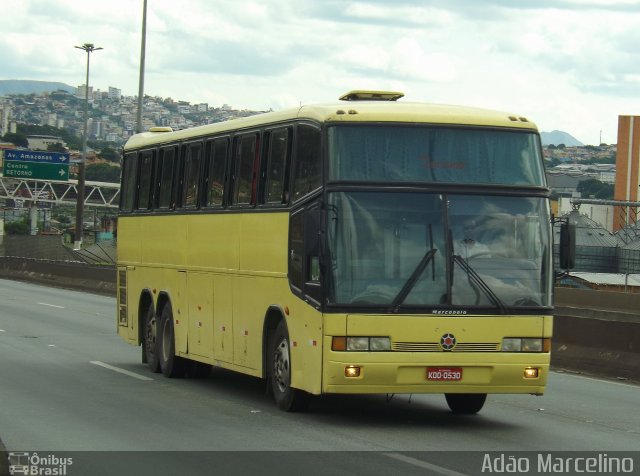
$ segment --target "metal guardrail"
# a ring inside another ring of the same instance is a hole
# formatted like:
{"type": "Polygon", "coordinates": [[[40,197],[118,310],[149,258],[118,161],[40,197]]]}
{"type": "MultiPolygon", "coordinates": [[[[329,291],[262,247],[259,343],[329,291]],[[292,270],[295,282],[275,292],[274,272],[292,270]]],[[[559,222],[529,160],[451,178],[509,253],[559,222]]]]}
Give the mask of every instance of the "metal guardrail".
{"type": "MultiPolygon", "coordinates": [[[[77,185],[77,180],[62,181],[50,180],[34,180],[0,177],[0,199],[8,199],[16,201],[31,201],[61,204],[76,204],[78,196],[77,185]]],[[[120,185],[115,183],[93,182],[86,182],[84,202],[85,206],[112,208],[117,208],[120,194],[120,185]]]]}

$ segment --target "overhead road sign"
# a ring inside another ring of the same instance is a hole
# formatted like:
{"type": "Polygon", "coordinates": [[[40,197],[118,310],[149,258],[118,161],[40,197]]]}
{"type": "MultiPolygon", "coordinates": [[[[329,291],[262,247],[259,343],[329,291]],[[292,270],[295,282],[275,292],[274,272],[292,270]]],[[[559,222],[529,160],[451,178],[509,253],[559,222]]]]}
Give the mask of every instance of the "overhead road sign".
{"type": "Polygon", "coordinates": [[[3,166],[3,173],[5,178],[6,177],[35,180],[48,180],[69,181],[69,169],[68,164],[56,164],[36,162],[18,161],[10,161],[5,159],[3,166]]]}
{"type": "Polygon", "coordinates": [[[64,153],[41,151],[21,150],[13,149],[5,150],[4,159],[10,161],[20,161],[55,164],[69,164],[69,153],[64,153]]]}
{"type": "Polygon", "coordinates": [[[69,154],[53,152],[11,149],[4,150],[3,173],[5,177],[18,178],[30,180],[48,180],[69,181],[69,154]]]}

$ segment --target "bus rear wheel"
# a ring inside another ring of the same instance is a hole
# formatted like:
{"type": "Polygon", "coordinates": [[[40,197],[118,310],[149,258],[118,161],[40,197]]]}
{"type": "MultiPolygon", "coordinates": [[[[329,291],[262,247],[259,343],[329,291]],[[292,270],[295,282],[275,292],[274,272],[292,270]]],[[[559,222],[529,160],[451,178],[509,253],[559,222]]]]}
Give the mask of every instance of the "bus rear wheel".
{"type": "Polygon", "coordinates": [[[152,305],[150,305],[145,313],[142,327],[143,331],[142,342],[142,362],[147,364],[150,370],[155,373],[159,373],[161,369],[157,350],[157,331],[158,327],[157,322],[158,320],[156,316],[152,305]]]}
{"type": "Polygon", "coordinates": [[[163,375],[169,378],[179,378],[184,376],[187,369],[187,362],[185,359],[175,355],[175,334],[171,306],[168,304],[164,306],[161,314],[159,332],[156,351],[159,356],[160,365],[163,375]]]}
{"type": "Polygon", "coordinates": [[[275,331],[272,335],[269,354],[269,378],[276,403],[282,410],[293,412],[298,411],[303,411],[308,407],[310,400],[310,394],[301,390],[297,389],[291,387],[291,378],[292,372],[290,346],[290,342],[285,322],[281,321],[275,331]]]}
{"type": "Polygon", "coordinates": [[[486,400],[487,394],[445,394],[446,401],[451,411],[457,414],[476,414],[481,410],[486,400]]]}

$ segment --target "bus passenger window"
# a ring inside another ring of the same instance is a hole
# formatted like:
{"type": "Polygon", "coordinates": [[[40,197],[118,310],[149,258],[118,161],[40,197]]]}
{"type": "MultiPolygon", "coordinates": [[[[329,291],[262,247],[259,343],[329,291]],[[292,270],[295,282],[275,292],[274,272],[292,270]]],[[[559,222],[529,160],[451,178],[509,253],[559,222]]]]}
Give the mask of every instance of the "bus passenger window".
{"type": "Polygon", "coordinates": [[[248,134],[241,137],[236,150],[236,169],[234,188],[234,204],[255,204],[256,194],[257,165],[258,163],[258,147],[257,134],[248,134]]]}
{"type": "Polygon", "coordinates": [[[293,201],[297,200],[320,187],[321,183],[321,166],[320,161],[321,153],[321,138],[320,131],[313,127],[305,125],[299,125],[297,129],[295,168],[295,174],[293,192],[293,201]]]}
{"type": "Polygon", "coordinates": [[[156,208],[165,209],[172,208],[172,198],[175,158],[175,148],[161,149],[160,156],[160,166],[159,171],[157,174],[157,184],[158,190],[156,196],[156,208]]]}
{"type": "Polygon", "coordinates": [[[228,143],[228,139],[217,139],[210,146],[210,151],[208,168],[209,174],[207,196],[206,202],[208,206],[222,206],[223,203],[226,165],[227,161],[228,143]]]}
{"type": "Polygon", "coordinates": [[[154,154],[150,150],[141,154],[140,161],[138,193],[137,210],[148,210],[150,207],[150,199],[152,195],[152,188],[153,158],[154,154]]]}
{"type": "Polygon", "coordinates": [[[286,174],[289,155],[290,129],[282,129],[273,132],[270,136],[269,150],[269,154],[266,175],[266,202],[274,204],[286,203],[285,189],[286,185],[286,174]]]}
{"type": "Polygon", "coordinates": [[[188,208],[193,208],[198,206],[198,196],[200,172],[200,168],[202,144],[200,143],[188,144],[185,153],[185,176],[183,190],[183,207],[188,208]]]}
{"type": "Polygon", "coordinates": [[[131,211],[133,208],[135,196],[137,177],[137,153],[132,153],[130,154],[126,154],[124,158],[124,165],[122,174],[121,195],[121,202],[120,207],[121,211],[131,211]]]}

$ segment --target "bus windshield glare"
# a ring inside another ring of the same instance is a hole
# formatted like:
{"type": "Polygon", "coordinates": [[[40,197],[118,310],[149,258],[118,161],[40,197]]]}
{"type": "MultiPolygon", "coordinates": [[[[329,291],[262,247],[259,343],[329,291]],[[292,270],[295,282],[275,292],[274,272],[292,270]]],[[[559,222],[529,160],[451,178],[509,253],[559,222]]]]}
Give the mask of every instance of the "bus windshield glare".
{"type": "Polygon", "coordinates": [[[331,192],[328,196],[328,245],[330,264],[328,299],[329,304],[382,307],[391,312],[407,306],[479,309],[502,312],[508,309],[549,307],[551,303],[551,285],[550,238],[546,225],[550,217],[547,200],[543,198],[444,194],[421,192],[400,192],[387,190],[374,192],[331,192]]]}
{"type": "Polygon", "coordinates": [[[545,187],[545,180],[537,134],[531,132],[473,128],[378,125],[353,126],[340,125],[328,128],[329,152],[329,180],[336,181],[489,184],[545,187]]]}

